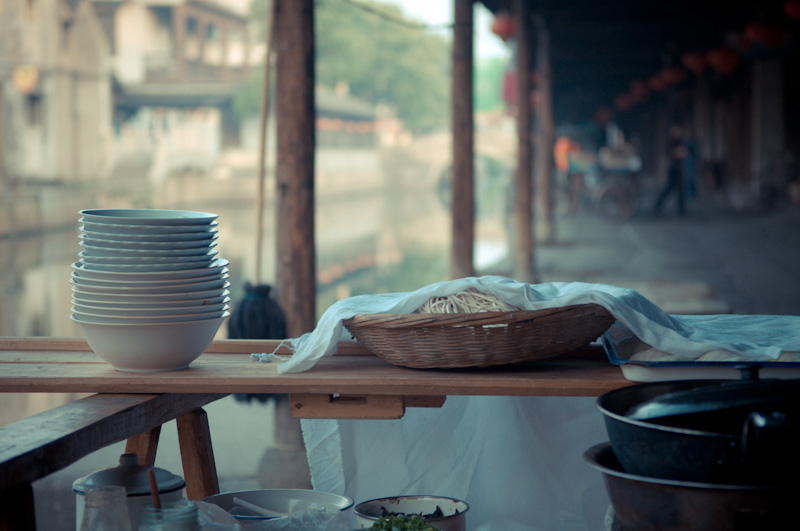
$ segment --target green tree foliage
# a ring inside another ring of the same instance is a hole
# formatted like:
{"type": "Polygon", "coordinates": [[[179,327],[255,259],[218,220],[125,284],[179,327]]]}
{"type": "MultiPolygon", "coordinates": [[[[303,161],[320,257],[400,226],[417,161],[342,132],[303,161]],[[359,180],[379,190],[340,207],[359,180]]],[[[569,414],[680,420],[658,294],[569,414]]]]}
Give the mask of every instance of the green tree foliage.
{"type": "MultiPolygon", "coordinates": [[[[331,87],[343,82],[348,85],[353,96],[374,104],[384,104],[392,108],[409,129],[416,132],[430,131],[446,127],[449,113],[450,45],[446,38],[405,19],[401,9],[394,5],[364,0],[316,0],[315,7],[316,82],[331,87]]],[[[238,115],[242,116],[258,112],[263,74],[262,70],[254,73],[251,82],[241,92],[234,103],[238,115]]],[[[266,19],[267,0],[253,0],[252,15],[262,21],[266,19]]]]}

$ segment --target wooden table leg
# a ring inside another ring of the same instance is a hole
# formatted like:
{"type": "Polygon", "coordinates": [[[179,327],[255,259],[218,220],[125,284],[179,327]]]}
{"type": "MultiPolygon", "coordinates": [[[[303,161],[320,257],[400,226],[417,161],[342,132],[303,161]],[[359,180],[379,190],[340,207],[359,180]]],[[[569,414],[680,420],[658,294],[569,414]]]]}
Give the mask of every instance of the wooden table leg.
{"type": "Polygon", "coordinates": [[[125,453],[134,453],[138,456],[140,465],[147,466],[154,466],[161,428],[161,425],[152,429],[130,438],[127,440],[125,453]]]}
{"type": "Polygon", "coordinates": [[[0,531],[36,531],[33,489],[31,483],[24,483],[19,485],[12,487],[0,493],[0,531]]]}
{"type": "Polygon", "coordinates": [[[176,419],[184,476],[187,486],[187,497],[191,500],[197,500],[220,492],[208,421],[206,413],[201,407],[176,419]]]}

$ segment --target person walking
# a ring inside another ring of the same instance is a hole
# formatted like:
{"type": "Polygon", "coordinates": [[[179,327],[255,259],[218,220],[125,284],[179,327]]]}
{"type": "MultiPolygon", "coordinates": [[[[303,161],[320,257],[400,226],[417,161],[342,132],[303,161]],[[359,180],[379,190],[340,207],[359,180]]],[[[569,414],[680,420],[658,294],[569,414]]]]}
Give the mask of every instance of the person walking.
{"type": "Polygon", "coordinates": [[[678,216],[685,215],[684,165],[684,160],[687,155],[687,148],[683,138],[683,130],[681,126],[676,124],[670,127],[668,143],[668,162],[667,181],[665,186],[659,195],[654,210],[656,215],[660,214],[664,203],[670,195],[676,194],[678,216]]]}

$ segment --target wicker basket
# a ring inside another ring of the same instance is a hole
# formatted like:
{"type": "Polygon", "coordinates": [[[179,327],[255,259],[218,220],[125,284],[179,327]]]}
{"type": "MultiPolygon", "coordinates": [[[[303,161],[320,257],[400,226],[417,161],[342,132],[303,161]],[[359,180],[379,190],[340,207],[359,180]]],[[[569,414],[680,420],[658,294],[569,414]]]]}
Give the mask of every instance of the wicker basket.
{"type": "Polygon", "coordinates": [[[542,310],[526,311],[441,314],[362,314],[342,321],[348,331],[375,355],[395,365],[416,368],[448,368],[483,367],[537,360],[555,356],[583,347],[603,334],[616,320],[605,308],[596,304],[582,304],[542,310]]]}

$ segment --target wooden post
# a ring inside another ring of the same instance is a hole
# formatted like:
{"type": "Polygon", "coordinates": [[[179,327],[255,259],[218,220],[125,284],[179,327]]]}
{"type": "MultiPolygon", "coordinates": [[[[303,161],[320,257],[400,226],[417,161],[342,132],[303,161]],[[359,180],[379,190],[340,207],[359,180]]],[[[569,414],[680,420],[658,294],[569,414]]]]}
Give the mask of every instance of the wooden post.
{"type": "Polygon", "coordinates": [[[536,31],[536,71],[538,75],[539,100],[535,112],[536,119],[535,152],[534,160],[535,168],[535,187],[536,241],[552,242],[555,238],[555,232],[553,222],[552,156],[554,144],[554,126],[552,102],[552,74],[550,60],[549,34],[544,19],[538,15],[535,19],[536,31]]]}
{"type": "Polygon", "coordinates": [[[514,14],[517,24],[517,99],[518,103],[517,114],[518,141],[516,187],[516,241],[514,259],[514,279],[523,282],[536,282],[534,248],[533,217],[532,156],[532,137],[531,128],[532,118],[530,97],[531,81],[531,55],[532,49],[530,7],[527,0],[514,0],[514,14]]]}
{"type": "Polygon", "coordinates": [[[473,100],[473,0],[454,0],[454,31],[452,85],[452,149],[453,156],[452,169],[452,234],[451,279],[473,276],[474,230],[474,137],[473,100]]]}
{"type": "Polygon", "coordinates": [[[315,313],[316,291],[315,279],[314,188],[315,118],[314,31],[313,0],[276,0],[276,89],[277,151],[276,185],[277,223],[277,283],[278,301],[285,315],[288,337],[296,337],[313,329],[316,323],[315,313]]]}

